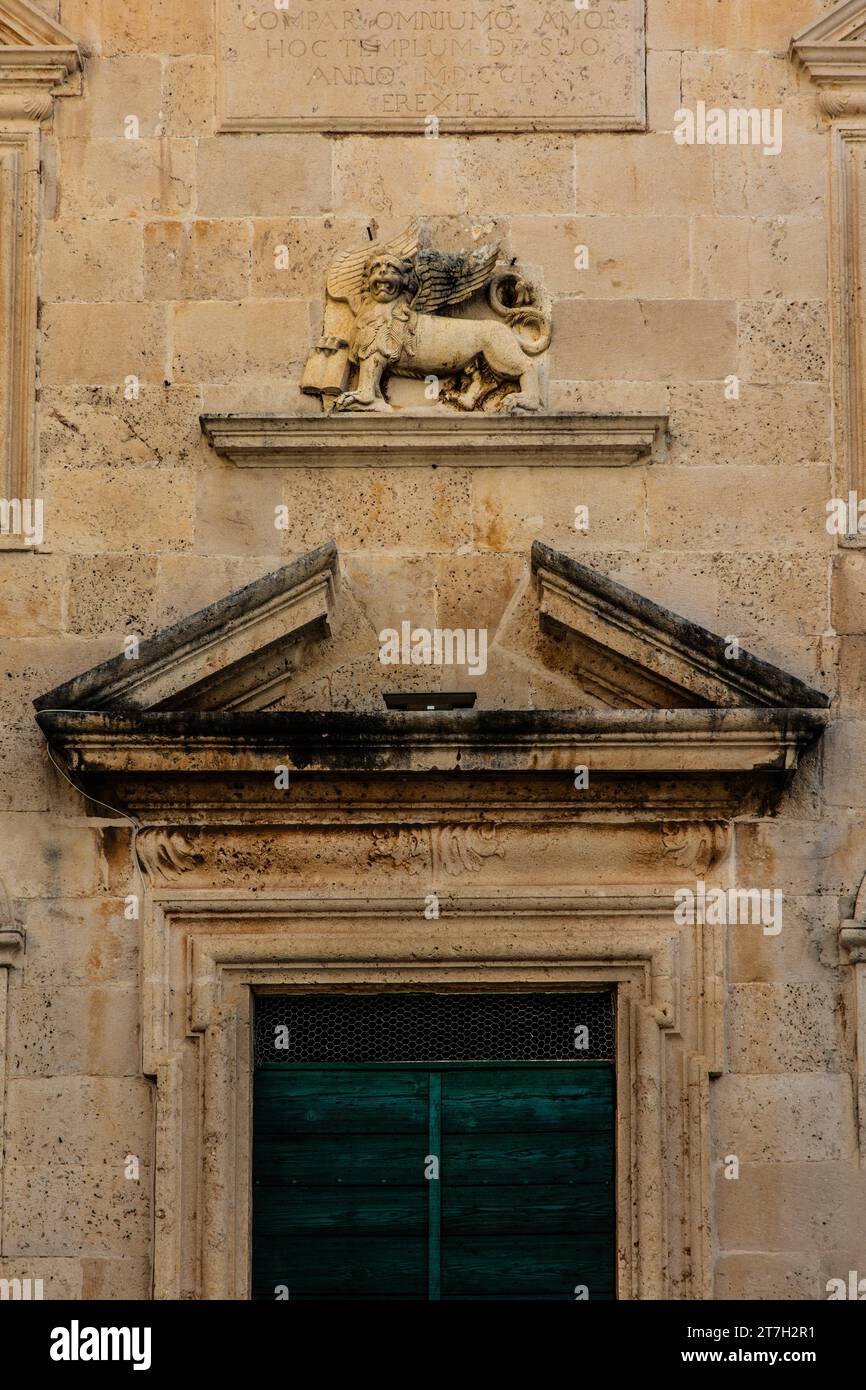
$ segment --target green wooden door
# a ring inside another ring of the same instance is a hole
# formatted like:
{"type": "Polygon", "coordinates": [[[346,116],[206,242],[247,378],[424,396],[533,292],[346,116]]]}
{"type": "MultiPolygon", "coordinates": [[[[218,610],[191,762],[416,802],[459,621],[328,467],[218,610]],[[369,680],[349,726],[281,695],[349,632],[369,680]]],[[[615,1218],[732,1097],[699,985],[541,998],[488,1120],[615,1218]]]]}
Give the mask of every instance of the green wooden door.
{"type": "Polygon", "coordinates": [[[590,1300],[615,1297],[614,1184],[614,1069],[608,1062],[544,1064],[467,1063],[318,1065],[265,1062],[256,1070],[254,1096],[253,1297],[303,1299],[576,1299],[584,1287],[590,1300]]]}

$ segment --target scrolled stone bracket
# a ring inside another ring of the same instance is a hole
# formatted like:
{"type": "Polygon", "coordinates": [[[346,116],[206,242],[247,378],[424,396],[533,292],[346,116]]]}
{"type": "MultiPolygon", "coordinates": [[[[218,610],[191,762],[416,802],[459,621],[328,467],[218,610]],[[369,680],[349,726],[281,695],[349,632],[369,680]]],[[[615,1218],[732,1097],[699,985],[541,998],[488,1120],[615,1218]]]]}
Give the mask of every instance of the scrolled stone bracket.
{"type": "Polygon", "coordinates": [[[842,117],[866,115],[866,87],[846,90],[830,89],[824,89],[819,93],[818,102],[819,110],[830,119],[837,119],[842,117]]]}
{"type": "Polygon", "coordinates": [[[21,122],[40,124],[51,117],[53,110],[53,97],[50,91],[45,91],[37,87],[32,89],[28,88],[11,91],[5,91],[0,88],[0,123],[21,122]]]}

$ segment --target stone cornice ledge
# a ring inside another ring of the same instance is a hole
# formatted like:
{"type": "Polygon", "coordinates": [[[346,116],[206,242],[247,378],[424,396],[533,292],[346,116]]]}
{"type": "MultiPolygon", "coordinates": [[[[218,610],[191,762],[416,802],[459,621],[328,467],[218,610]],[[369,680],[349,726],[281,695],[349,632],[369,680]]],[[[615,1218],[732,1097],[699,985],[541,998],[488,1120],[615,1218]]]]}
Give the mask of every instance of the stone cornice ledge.
{"type": "Polygon", "coordinates": [[[21,121],[36,123],[46,120],[52,115],[54,97],[81,94],[81,57],[77,47],[71,40],[68,45],[47,45],[36,47],[17,47],[0,45],[0,121],[21,121]]]}
{"type": "Polygon", "coordinates": [[[648,460],[659,432],[666,430],[668,417],[648,414],[601,415],[576,413],[553,415],[446,414],[432,410],[426,413],[348,414],[294,417],[276,414],[206,414],[201,417],[202,431],[217,453],[241,467],[336,467],[370,465],[503,466],[514,465],[625,466],[648,460]]]}
{"type": "Polygon", "coordinates": [[[822,87],[846,84],[866,85],[866,44],[810,45],[793,42],[791,46],[791,56],[798,58],[816,84],[822,87]]]}
{"type": "Polygon", "coordinates": [[[825,89],[841,86],[862,88],[859,92],[844,93],[828,90],[821,93],[820,105],[827,115],[834,117],[846,112],[859,115],[866,107],[866,43],[863,38],[864,0],[841,0],[792,38],[789,49],[790,59],[799,61],[815,85],[825,89]]]}
{"type": "Polygon", "coordinates": [[[301,712],[130,711],[112,712],[43,709],[36,718],[49,741],[79,776],[180,773],[192,775],[259,774],[272,780],[275,760],[300,773],[424,774],[433,771],[497,774],[571,772],[577,762],[601,772],[698,773],[774,771],[782,776],[796,767],[799,754],[825,729],[830,711],[813,709],[501,711],[361,714],[301,712]]]}

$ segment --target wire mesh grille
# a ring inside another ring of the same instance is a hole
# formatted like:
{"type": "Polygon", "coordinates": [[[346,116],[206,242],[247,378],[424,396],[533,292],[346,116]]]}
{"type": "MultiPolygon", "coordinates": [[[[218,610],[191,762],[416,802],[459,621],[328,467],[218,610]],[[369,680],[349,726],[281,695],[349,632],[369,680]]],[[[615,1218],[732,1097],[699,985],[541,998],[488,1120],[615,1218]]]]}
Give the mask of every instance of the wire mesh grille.
{"type": "Polygon", "coordinates": [[[365,995],[257,996],[255,1016],[255,1064],[269,1062],[322,1062],[559,1061],[612,1060],[614,1056],[614,1019],[612,994],[579,992],[564,994],[387,994],[365,995]]]}

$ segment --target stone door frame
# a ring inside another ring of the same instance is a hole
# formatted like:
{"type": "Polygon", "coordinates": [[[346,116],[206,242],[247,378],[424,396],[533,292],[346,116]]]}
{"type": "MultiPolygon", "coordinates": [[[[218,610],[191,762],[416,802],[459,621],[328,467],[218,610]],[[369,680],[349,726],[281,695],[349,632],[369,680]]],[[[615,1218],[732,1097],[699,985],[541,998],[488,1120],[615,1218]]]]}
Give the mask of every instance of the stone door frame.
{"type": "Polygon", "coordinates": [[[556,896],[457,898],[445,902],[439,921],[425,921],[417,898],[354,899],[275,894],[233,896],[209,890],[147,892],[143,922],[143,1067],[157,1082],[154,1260],[154,1298],[247,1299],[250,1287],[252,1004],[254,992],[444,989],[489,990],[612,988],[615,993],[617,1033],[617,1286],[619,1298],[665,1298],[676,1278],[677,1297],[712,1297],[709,1222],[708,1078],[721,1067],[722,941],[717,927],[675,925],[673,897],[625,889],[556,896]]]}

